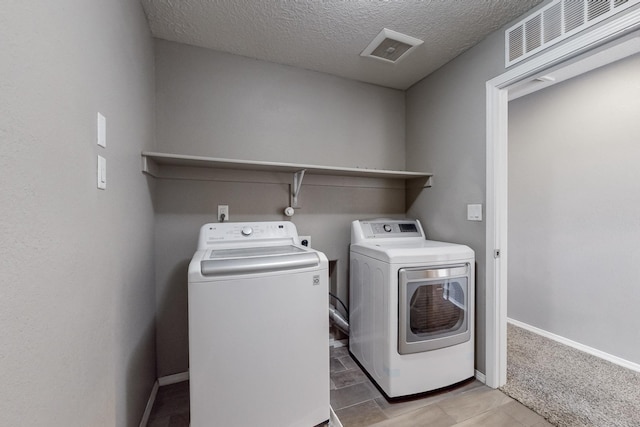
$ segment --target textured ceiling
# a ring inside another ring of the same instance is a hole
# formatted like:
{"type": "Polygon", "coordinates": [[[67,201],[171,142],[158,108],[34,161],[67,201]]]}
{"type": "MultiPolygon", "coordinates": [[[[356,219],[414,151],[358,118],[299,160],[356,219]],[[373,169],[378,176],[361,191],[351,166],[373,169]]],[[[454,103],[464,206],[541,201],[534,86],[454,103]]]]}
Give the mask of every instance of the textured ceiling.
{"type": "Polygon", "coordinates": [[[393,88],[406,89],[430,73],[480,41],[489,34],[539,4],[542,0],[411,0],[402,1],[357,0],[142,0],[152,33],[155,37],[282,64],[290,65],[393,88]],[[361,52],[384,27],[425,41],[395,65],[360,56],[361,52]]]}

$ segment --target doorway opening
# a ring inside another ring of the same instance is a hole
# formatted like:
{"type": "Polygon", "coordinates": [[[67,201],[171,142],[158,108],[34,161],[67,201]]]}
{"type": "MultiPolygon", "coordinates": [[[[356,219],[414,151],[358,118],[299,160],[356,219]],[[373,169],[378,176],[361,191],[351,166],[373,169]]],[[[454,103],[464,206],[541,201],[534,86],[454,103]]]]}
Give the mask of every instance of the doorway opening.
{"type": "Polygon", "coordinates": [[[486,384],[496,388],[506,384],[507,285],[507,269],[508,259],[507,236],[508,208],[507,204],[508,160],[507,154],[508,142],[508,102],[534,92],[640,52],[640,9],[636,9],[622,17],[611,21],[564,44],[530,60],[487,82],[486,86],[487,112],[487,198],[486,253],[494,256],[487,256],[486,275],[487,292],[486,297],[487,310],[486,327],[486,384]]]}

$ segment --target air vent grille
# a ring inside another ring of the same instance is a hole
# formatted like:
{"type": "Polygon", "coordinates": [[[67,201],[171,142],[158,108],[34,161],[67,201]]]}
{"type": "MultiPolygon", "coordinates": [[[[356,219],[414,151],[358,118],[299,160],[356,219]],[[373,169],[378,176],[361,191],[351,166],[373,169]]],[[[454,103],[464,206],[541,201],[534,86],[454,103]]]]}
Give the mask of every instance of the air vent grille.
{"type": "Polygon", "coordinates": [[[587,20],[591,21],[592,20],[598,18],[598,17],[607,13],[611,10],[612,7],[611,2],[604,0],[605,1],[592,1],[588,3],[587,8],[588,13],[587,14],[587,20]]]}
{"type": "Polygon", "coordinates": [[[526,50],[531,51],[541,46],[542,44],[542,26],[541,28],[542,19],[541,15],[536,15],[525,23],[525,32],[526,50]]]}
{"type": "Polygon", "coordinates": [[[360,56],[372,58],[384,61],[388,63],[395,63],[404,57],[417,46],[421,45],[423,41],[418,39],[389,29],[383,28],[382,30],[363,51],[360,56]]]}
{"type": "Polygon", "coordinates": [[[579,28],[584,25],[585,21],[585,1],[579,0],[563,0],[564,12],[564,28],[567,33],[579,28]]]}
{"type": "Polygon", "coordinates": [[[395,62],[413,46],[390,38],[386,38],[369,54],[373,56],[390,61],[395,62]]]}
{"type": "Polygon", "coordinates": [[[509,40],[508,44],[509,48],[509,60],[513,61],[525,54],[524,45],[524,30],[523,26],[519,26],[509,33],[508,32],[509,40]]]}
{"type": "Polygon", "coordinates": [[[528,16],[505,31],[505,65],[508,67],[533,55],[569,37],[606,19],[623,10],[640,3],[640,0],[555,0],[543,8],[528,16]]]}
{"type": "Polygon", "coordinates": [[[543,27],[544,39],[544,43],[548,43],[553,40],[557,38],[562,36],[562,5],[558,3],[547,9],[541,14],[544,25],[543,27]]]}

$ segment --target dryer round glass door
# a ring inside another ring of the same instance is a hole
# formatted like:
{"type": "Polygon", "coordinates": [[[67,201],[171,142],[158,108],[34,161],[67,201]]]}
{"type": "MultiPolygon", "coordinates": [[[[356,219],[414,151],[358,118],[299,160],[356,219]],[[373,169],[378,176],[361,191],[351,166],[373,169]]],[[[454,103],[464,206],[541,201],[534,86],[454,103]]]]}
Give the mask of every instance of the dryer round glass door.
{"type": "Polygon", "coordinates": [[[400,354],[405,354],[429,351],[462,343],[470,339],[468,308],[469,264],[431,268],[408,268],[399,270],[399,301],[398,336],[398,350],[400,354]]]}

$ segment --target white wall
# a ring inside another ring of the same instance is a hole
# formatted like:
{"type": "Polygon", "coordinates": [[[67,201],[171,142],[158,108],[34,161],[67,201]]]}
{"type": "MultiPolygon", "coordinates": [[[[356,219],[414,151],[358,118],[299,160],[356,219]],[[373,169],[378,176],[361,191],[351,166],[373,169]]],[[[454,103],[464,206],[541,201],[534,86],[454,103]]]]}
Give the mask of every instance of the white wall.
{"type": "MultiPolygon", "coordinates": [[[[231,158],[293,162],[321,165],[404,169],[404,92],[347,80],[323,74],[159,40],[156,44],[157,118],[158,150],[169,152],[231,158]]],[[[245,173],[242,182],[211,172],[200,180],[158,180],[156,205],[156,264],[158,319],[158,371],[160,376],[186,371],[188,367],[187,266],[194,252],[200,225],[216,221],[217,204],[229,204],[231,221],[286,220],[282,210],[289,205],[289,183],[293,177],[275,174],[245,173]]],[[[312,246],[326,253],[329,259],[337,261],[337,291],[346,303],[348,295],[347,274],[351,221],[360,218],[405,216],[405,194],[402,185],[349,179],[321,180],[305,177],[300,200],[301,208],[292,219],[301,234],[312,236],[312,246]]],[[[283,307],[294,302],[284,301],[283,307]]]]}
{"type": "Polygon", "coordinates": [[[125,0],[108,1],[64,0],[49,2],[27,0],[3,2],[0,14],[0,199],[0,426],[125,426],[139,423],[155,377],[154,334],[153,212],[147,180],[140,172],[140,151],[153,145],[153,61],[152,40],[139,3],[125,0]],[[104,112],[108,121],[108,148],[100,150],[96,145],[96,111],[104,112]],[[96,189],[96,156],[99,152],[107,158],[108,176],[107,191],[96,189]]]}
{"type": "Polygon", "coordinates": [[[640,299],[639,273],[640,257],[640,145],[637,140],[640,133],[640,54],[509,103],[509,276],[508,313],[510,317],[633,362],[640,363],[640,348],[636,339],[640,325],[636,304],[640,299]]]}

